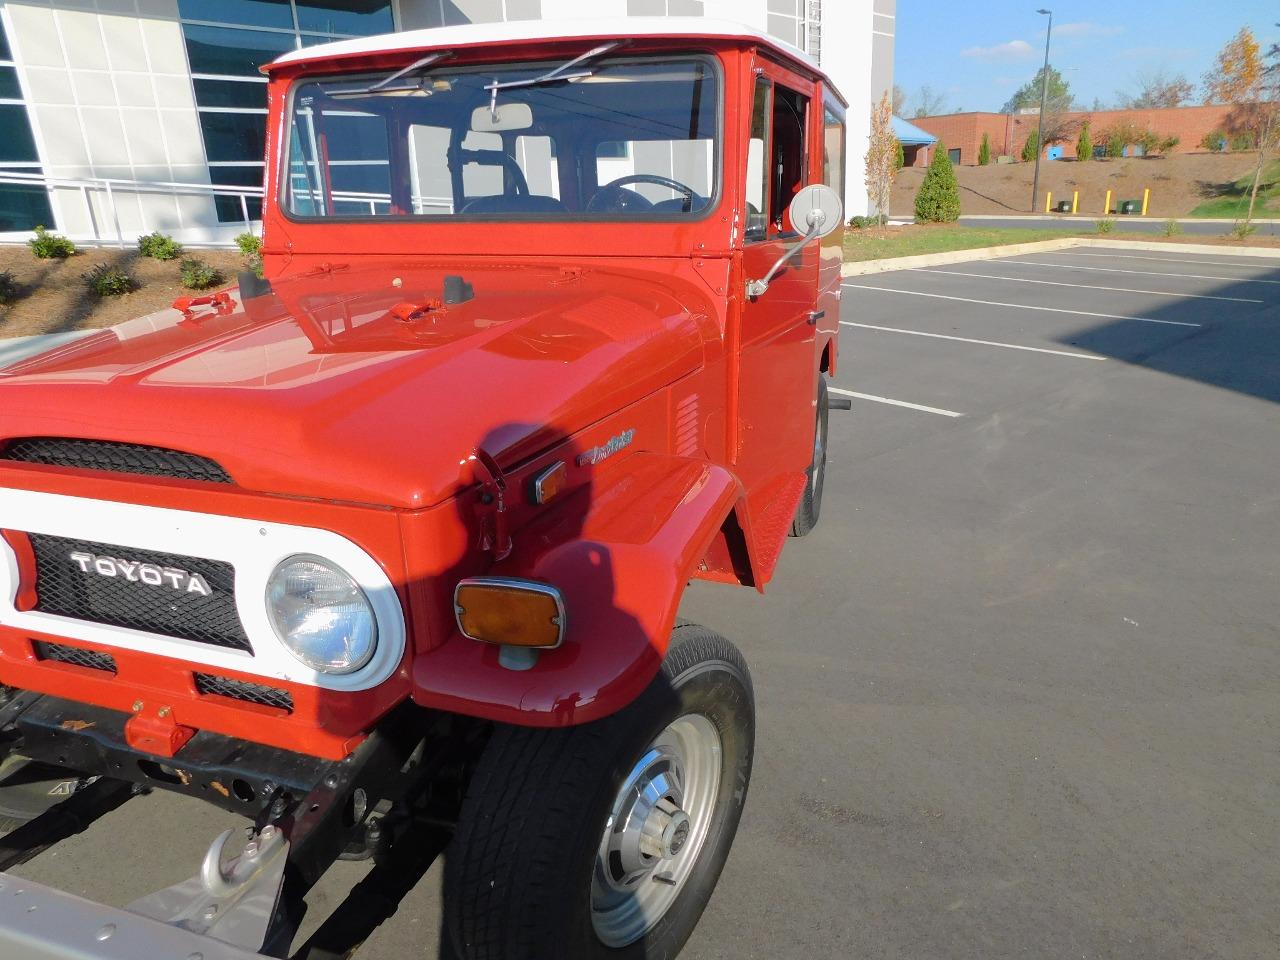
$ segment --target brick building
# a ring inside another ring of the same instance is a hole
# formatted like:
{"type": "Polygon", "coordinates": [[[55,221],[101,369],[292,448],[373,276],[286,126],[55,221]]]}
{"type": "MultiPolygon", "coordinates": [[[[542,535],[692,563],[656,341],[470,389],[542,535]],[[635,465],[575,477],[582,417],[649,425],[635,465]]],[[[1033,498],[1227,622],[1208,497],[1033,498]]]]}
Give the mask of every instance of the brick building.
{"type": "MultiPolygon", "coordinates": [[[[1075,158],[1076,135],[1084,121],[1089,120],[1095,144],[1105,143],[1107,131],[1120,124],[1131,124],[1140,130],[1150,130],[1162,138],[1176,135],[1181,143],[1172,151],[1178,153],[1196,152],[1203,149],[1200,144],[1206,135],[1226,128],[1229,108],[1222,106],[1190,106],[1166,109],[1111,110],[1074,112],[1067,115],[1073,133],[1067,142],[1048,146],[1061,149],[1063,158],[1075,158]]],[[[966,165],[976,165],[983,134],[989,135],[992,158],[1002,155],[1019,156],[1027,140],[1037,130],[1038,114],[962,113],[958,114],[914,119],[913,123],[934,136],[945,146],[954,162],[966,165]]],[[[915,165],[924,165],[918,157],[915,165]]]]}

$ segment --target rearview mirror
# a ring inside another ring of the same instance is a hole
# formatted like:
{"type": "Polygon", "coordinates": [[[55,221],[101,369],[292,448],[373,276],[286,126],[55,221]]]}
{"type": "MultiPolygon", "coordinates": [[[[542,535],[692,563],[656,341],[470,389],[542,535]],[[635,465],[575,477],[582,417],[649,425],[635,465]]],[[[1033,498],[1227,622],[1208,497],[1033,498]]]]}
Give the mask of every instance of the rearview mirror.
{"type": "Polygon", "coordinates": [[[499,105],[478,107],[472,112],[471,129],[476,132],[496,132],[526,130],[533,126],[532,110],[528,104],[520,103],[506,103],[499,105]]]}
{"type": "Polygon", "coordinates": [[[819,183],[802,188],[794,197],[789,207],[789,215],[793,229],[805,231],[803,237],[780,257],[762,279],[747,281],[747,296],[753,299],[763,296],[772,280],[787,262],[811,242],[826,237],[843,224],[843,205],[839,194],[830,187],[819,183]]]}
{"type": "Polygon", "coordinates": [[[826,237],[841,225],[843,218],[843,205],[839,194],[832,188],[823,184],[814,184],[803,188],[794,196],[789,208],[789,214],[793,229],[804,232],[806,240],[826,237]],[[810,234],[816,227],[816,232],[811,239],[810,234]]]}

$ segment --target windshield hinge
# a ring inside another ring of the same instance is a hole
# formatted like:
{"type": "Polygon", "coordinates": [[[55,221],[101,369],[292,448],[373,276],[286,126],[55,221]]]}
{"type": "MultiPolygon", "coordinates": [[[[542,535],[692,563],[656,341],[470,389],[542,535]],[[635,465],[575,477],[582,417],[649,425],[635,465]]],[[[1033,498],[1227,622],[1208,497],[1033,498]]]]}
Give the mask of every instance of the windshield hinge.
{"type": "Polygon", "coordinates": [[[337,272],[349,269],[349,263],[338,263],[322,262],[303,274],[304,277],[311,277],[323,275],[330,275],[337,272]]]}
{"type": "Polygon", "coordinates": [[[513,544],[508,527],[507,507],[505,501],[507,486],[503,472],[493,457],[478,447],[472,459],[480,480],[480,488],[478,494],[478,513],[481,524],[481,548],[492,553],[495,561],[503,560],[512,553],[513,544]]]}

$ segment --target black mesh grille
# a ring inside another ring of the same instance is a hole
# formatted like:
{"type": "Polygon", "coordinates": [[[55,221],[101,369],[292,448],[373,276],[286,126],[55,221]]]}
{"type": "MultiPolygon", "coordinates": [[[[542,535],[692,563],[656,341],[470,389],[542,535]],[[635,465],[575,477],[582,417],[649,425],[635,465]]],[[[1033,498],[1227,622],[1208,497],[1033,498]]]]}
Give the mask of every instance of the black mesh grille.
{"type": "Polygon", "coordinates": [[[194,676],[198,692],[202,694],[211,694],[282,709],[292,712],[293,702],[291,694],[286,690],[260,684],[196,672],[194,676]]]}
{"type": "Polygon", "coordinates": [[[232,483],[231,478],[220,465],[206,458],[183,452],[151,446],[80,439],[33,437],[10,441],[0,452],[0,458],[19,462],[221,483],[232,483]]]}
{"type": "Polygon", "coordinates": [[[39,534],[30,534],[37,572],[35,609],[48,613],[251,652],[251,645],[240,622],[234,599],[234,567],[224,562],[39,534]],[[209,590],[208,596],[190,589],[183,574],[200,577],[209,590]],[[142,564],[159,569],[163,575],[157,578],[155,570],[141,571],[142,564]],[[144,582],[140,576],[161,580],[159,584],[144,582]],[[127,570],[135,577],[129,580],[127,570]]]}
{"type": "Polygon", "coordinates": [[[113,656],[104,652],[45,642],[37,642],[33,645],[38,659],[66,663],[112,673],[116,672],[116,663],[113,656]]]}

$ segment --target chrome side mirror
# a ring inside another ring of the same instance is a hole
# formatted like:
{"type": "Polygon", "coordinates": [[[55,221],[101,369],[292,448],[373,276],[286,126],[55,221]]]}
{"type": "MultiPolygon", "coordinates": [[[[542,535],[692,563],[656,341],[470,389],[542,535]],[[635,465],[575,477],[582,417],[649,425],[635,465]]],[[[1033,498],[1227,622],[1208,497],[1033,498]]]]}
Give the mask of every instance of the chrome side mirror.
{"type": "Polygon", "coordinates": [[[747,281],[747,296],[754,299],[766,293],[770,283],[785,264],[806,246],[816,240],[826,237],[841,225],[843,217],[843,205],[839,194],[831,187],[821,184],[803,187],[794,197],[789,208],[789,216],[794,227],[807,229],[804,236],[792,247],[783,254],[762,279],[747,281]]]}

